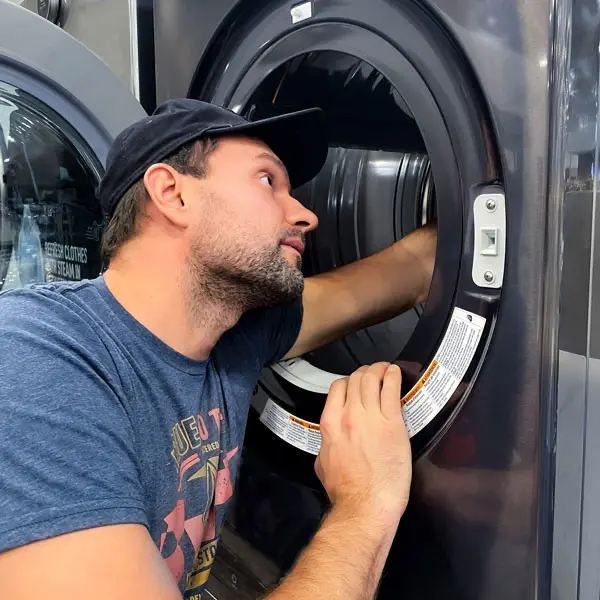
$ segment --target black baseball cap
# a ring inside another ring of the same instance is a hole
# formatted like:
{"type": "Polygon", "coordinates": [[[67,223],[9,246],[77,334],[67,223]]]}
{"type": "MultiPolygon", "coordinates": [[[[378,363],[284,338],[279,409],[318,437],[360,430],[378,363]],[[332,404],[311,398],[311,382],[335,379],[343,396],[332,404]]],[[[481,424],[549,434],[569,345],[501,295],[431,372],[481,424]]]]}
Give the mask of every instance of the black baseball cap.
{"type": "Polygon", "coordinates": [[[259,139],[268,145],[286,166],[292,187],[295,188],[311,180],[322,168],[326,159],[328,147],[324,113],[318,107],[250,121],[231,110],[209,103],[192,99],[181,98],[165,101],[149,116],[131,125],[117,136],[108,153],[105,173],[96,192],[106,218],[110,218],[123,195],[136,181],[140,180],[151,165],[162,161],[188,142],[199,139],[240,133],[259,139]]]}

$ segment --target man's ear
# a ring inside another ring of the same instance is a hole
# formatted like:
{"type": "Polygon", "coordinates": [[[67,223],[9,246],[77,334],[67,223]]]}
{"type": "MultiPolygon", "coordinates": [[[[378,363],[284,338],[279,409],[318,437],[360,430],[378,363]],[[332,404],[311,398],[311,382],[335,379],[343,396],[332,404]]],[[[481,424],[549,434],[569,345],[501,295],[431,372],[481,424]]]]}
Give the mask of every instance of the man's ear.
{"type": "Polygon", "coordinates": [[[144,177],[144,183],[153,206],[166,218],[174,224],[178,226],[186,226],[188,217],[188,210],[182,197],[183,185],[183,176],[179,173],[171,166],[163,163],[158,163],[149,167],[146,171],[144,177]]]}

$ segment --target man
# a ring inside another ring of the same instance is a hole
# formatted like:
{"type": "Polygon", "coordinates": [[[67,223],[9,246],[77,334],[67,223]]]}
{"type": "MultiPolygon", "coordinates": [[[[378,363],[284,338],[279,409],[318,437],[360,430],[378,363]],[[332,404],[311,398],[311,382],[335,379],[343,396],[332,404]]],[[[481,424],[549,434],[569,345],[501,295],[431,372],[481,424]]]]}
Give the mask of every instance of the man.
{"type": "MultiPolygon", "coordinates": [[[[317,226],[317,217],[290,196],[290,189],[311,179],[322,167],[327,150],[322,113],[312,110],[252,123],[225,109],[193,100],[173,100],[122,133],[111,150],[98,197],[109,220],[102,247],[109,266],[96,280],[73,283],[49,283],[0,295],[1,358],[0,487],[0,581],[3,600],[27,599],[42,594],[46,600],[138,598],[161,600],[199,598],[208,576],[237,469],[251,394],[263,366],[298,355],[352,331],[398,314],[426,298],[434,262],[435,232],[427,228],[359,263],[304,281],[299,267],[306,234],[317,226]]],[[[378,363],[332,385],[322,419],[323,445],[315,467],[332,501],[332,509],[294,570],[270,598],[372,598],[407,499],[411,475],[410,445],[399,408],[400,372],[397,367],[378,363]]]]}

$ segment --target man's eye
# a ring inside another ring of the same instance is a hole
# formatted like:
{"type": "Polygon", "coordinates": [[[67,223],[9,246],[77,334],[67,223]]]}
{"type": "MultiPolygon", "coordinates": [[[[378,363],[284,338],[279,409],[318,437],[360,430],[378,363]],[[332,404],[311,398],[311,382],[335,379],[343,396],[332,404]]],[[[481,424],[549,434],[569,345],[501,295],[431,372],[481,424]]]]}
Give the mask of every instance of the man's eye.
{"type": "Polygon", "coordinates": [[[261,178],[261,180],[265,181],[269,186],[272,186],[273,181],[271,177],[267,175],[263,175],[261,178]]]}

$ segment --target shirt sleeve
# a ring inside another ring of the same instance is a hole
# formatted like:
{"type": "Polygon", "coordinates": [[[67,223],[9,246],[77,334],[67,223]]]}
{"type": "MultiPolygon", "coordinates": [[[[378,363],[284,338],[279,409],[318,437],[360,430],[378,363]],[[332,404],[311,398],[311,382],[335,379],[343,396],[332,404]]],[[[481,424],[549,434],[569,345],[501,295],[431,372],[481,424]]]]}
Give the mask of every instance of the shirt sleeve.
{"type": "Polygon", "coordinates": [[[251,311],[244,316],[244,321],[242,328],[245,334],[251,341],[251,345],[259,361],[261,368],[276,364],[286,355],[296,342],[300,331],[303,315],[303,309],[302,298],[300,297],[289,304],[263,309],[251,311]]]}
{"type": "Polygon", "coordinates": [[[265,366],[269,366],[278,362],[289,352],[294,345],[300,332],[303,316],[303,305],[301,297],[288,306],[276,308],[273,316],[269,349],[265,363],[265,366]]]}
{"type": "Polygon", "coordinates": [[[77,530],[118,523],[140,523],[148,526],[135,451],[133,430],[124,404],[121,384],[107,349],[92,328],[75,312],[56,301],[20,291],[9,293],[0,298],[0,386],[0,551],[77,530]]]}

